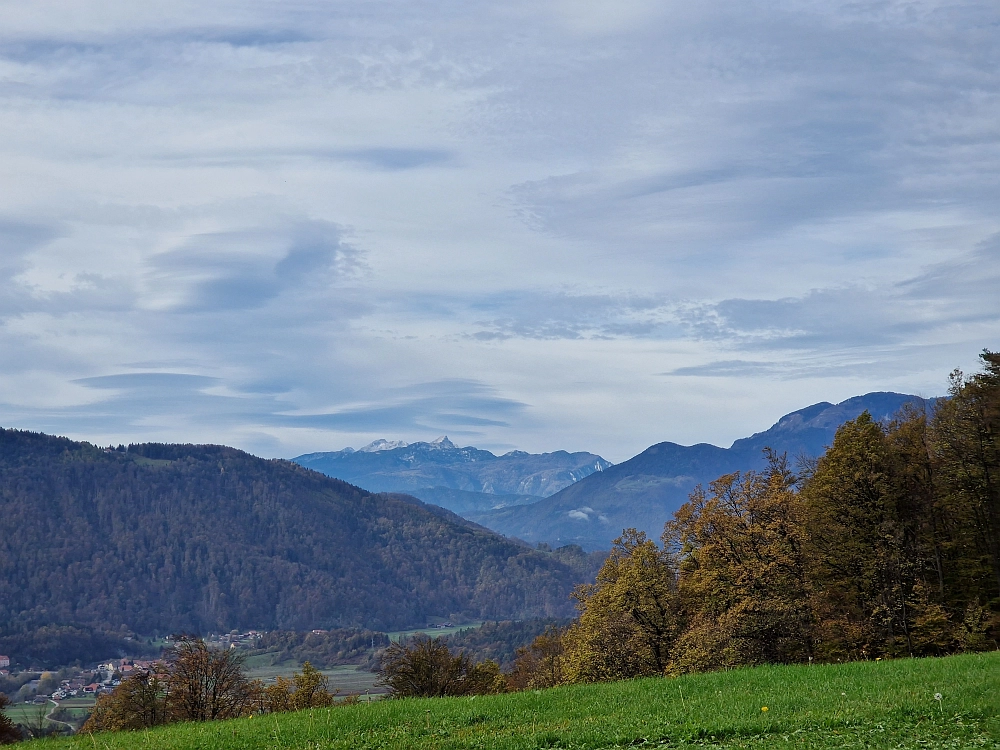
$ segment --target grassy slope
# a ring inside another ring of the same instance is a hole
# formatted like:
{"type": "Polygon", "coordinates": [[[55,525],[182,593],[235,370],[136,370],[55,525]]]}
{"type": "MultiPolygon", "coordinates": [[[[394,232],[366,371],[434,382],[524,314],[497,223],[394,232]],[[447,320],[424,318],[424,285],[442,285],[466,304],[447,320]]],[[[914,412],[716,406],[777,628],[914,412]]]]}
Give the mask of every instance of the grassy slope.
{"type": "Polygon", "coordinates": [[[99,735],[46,742],[45,748],[171,749],[302,748],[488,748],[493,749],[555,747],[580,748],[646,747],[1000,748],[1000,652],[935,659],[809,667],[772,667],[693,676],[563,688],[490,697],[393,701],[212,724],[178,725],[140,734],[99,735]],[[933,699],[936,692],[944,696],[940,704],[933,699]]]}

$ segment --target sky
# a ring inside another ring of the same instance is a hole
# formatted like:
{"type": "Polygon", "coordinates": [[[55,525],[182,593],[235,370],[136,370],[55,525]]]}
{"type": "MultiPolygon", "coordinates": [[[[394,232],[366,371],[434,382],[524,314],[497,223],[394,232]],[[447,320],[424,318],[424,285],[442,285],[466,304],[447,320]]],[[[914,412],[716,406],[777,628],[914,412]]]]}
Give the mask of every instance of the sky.
{"type": "Polygon", "coordinates": [[[430,440],[439,436],[496,451],[589,450],[618,463],[658,441],[727,445],[806,405],[885,389],[928,396],[944,394],[952,368],[975,372],[982,348],[1000,349],[1000,8],[997,2],[774,0],[680,2],[676,0],[470,0],[215,2],[0,0],[0,424],[106,444],[153,441],[226,443],[272,458],[363,445],[374,439],[430,440]]]}

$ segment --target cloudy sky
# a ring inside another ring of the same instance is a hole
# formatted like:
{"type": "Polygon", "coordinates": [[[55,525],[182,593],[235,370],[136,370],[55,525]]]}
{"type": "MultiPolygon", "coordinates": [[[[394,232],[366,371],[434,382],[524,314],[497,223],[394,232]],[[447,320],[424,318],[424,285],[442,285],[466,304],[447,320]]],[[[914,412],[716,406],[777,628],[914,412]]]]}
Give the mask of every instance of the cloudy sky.
{"type": "Polygon", "coordinates": [[[591,450],[618,462],[659,441],[730,443],[805,405],[882,389],[940,395],[952,367],[975,370],[979,350],[1000,347],[1000,7],[994,0],[753,0],[745,2],[654,0],[398,0],[255,1],[1,0],[0,37],[0,424],[108,443],[156,440],[229,443],[268,457],[362,445],[375,438],[418,440],[440,436],[497,451],[591,450]]]}

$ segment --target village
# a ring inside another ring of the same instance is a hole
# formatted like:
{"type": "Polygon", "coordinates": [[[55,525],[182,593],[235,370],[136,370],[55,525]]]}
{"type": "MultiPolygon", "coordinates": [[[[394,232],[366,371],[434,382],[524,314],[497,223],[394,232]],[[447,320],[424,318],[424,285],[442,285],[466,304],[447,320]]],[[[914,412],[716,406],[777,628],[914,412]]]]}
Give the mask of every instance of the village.
{"type": "MultiPolygon", "coordinates": [[[[11,656],[0,654],[0,683],[10,698],[11,707],[53,705],[49,716],[56,716],[66,703],[78,713],[85,714],[99,695],[113,691],[123,680],[138,671],[153,671],[158,660],[122,657],[105,661],[90,667],[65,667],[58,669],[48,669],[35,665],[12,670],[11,656]]],[[[214,648],[233,649],[253,649],[263,634],[252,630],[245,633],[210,634],[205,640],[214,648]]]]}

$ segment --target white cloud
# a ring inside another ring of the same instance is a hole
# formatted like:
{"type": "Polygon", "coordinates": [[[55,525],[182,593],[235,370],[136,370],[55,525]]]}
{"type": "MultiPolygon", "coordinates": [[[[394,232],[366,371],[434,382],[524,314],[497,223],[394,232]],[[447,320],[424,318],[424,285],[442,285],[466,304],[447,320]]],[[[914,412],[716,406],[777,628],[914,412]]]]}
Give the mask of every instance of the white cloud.
{"type": "Polygon", "coordinates": [[[936,395],[954,365],[973,370],[979,349],[998,345],[1000,115],[995,3],[656,3],[643,0],[533,3],[383,2],[105,2],[2,3],[0,39],[0,184],[6,200],[0,220],[0,422],[116,442],[132,439],[211,440],[282,455],[387,437],[418,441],[449,430],[483,446],[589,449],[618,461],[661,439],[728,443],[809,402],[892,388],[936,395]]]}

